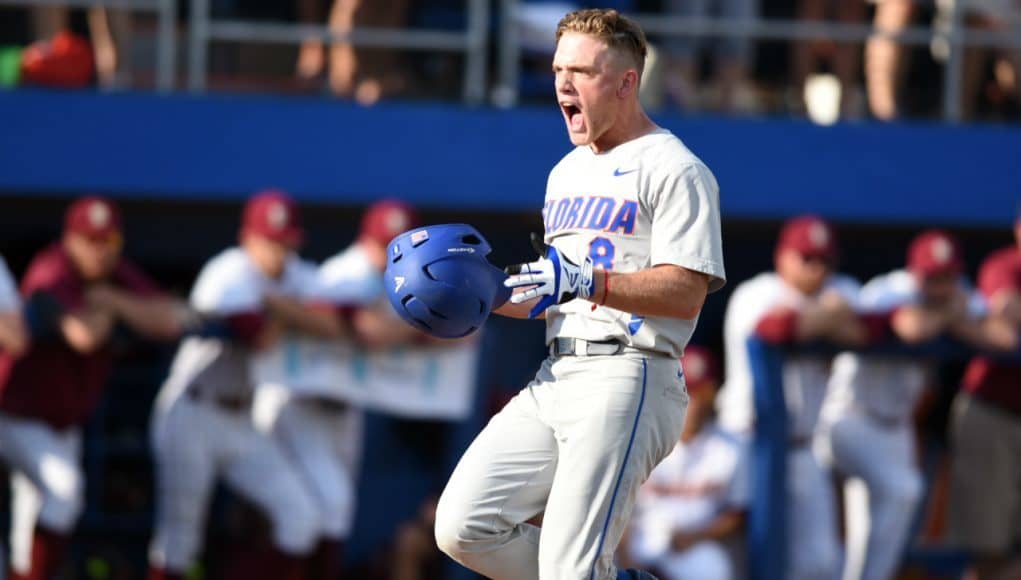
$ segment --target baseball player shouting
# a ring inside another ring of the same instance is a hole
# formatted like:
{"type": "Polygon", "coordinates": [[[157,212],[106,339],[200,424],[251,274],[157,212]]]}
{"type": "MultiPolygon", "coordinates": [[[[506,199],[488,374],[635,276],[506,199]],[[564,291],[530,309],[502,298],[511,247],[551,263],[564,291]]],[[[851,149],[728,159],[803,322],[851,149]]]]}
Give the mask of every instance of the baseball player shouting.
{"type": "MultiPolygon", "coordinates": [[[[928,364],[897,358],[884,358],[844,352],[836,357],[824,408],[818,449],[821,458],[851,480],[845,487],[845,521],[848,529],[844,580],[885,580],[894,577],[899,559],[907,542],[910,525],[922,493],[922,478],[915,461],[916,454],[911,415],[930,377],[928,364]],[[856,479],[865,485],[867,500],[861,492],[861,486],[856,479]]],[[[982,344],[980,320],[985,310],[984,300],[960,278],[964,265],[957,241],[947,234],[936,230],[919,234],[909,246],[907,268],[873,278],[861,290],[857,307],[863,315],[888,321],[894,334],[906,343],[924,342],[943,334],[982,344]]]]}
{"type": "MultiPolygon", "coordinates": [[[[721,426],[740,434],[750,435],[754,419],[753,380],[746,343],[754,334],[774,344],[825,340],[850,346],[865,343],[866,330],[853,309],[859,285],[850,278],[833,273],[837,252],[836,238],[829,224],[817,217],[805,216],[789,220],[782,229],[774,257],[776,271],[761,274],[739,285],[731,296],[725,317],[726,381],[718,399],[719,418],[721,426]]],[[[812,453],[811,443],[827,387],[830,360],[827,356],[787,356],[783,370],[783,390],[789,418],[790,450],[787,463],[788,529],[788,571],[784,578],[828,580],[836,576],[840,558],[832,493],[829,482],[812,453]]]]}
{"type": "Polygon", "coordinates": [[[27,334],[21,314],[21,302],[18,292],[17,285],[7,266],[6,261],[0,255],[0,351],[5,351],[14,357],[21,354],[27,346],[27,334]]]}
{"type": "Polygon", "coordinates": [[[717,182],[706,166],[669,132],[652,124],[637,100],[647,46],[642,29],[613,10],[583,10],[567,14],[559,23],[553,67],[556,93],[570,139],[576,146],[549,174],[544,212],[546,244],[538,261],[512,266],[506,285],[519,290],[497,313],[514,317],[545,317],[550,353],[531,382],[489,422],[460,460],[438,502],[435,533],[439,547],[458,562],[491,578],[521,580],[647,578],[646,572],[617,570],[612,560],[640,486],[656,464],[669,454],[680,435],[688,398],[678,360],[694,329],[706,295],[724,284],[717,182]],[[525,522],[544,509],[542,529],[525,522]]]}
{"type": "Polygon", "coordinates": [[[745,444],[732,434],[720,429],[714,422],[714,399],[720,384],[718,367],[712,353],[704,348],[689,345],[684,354],[683,368],[690,397],[690,402],[681,438],[670,455],[654,469],[639,494],[634,525],[627,540],[627,556],[654,568],[668,580],[728,580],[737,576],[726,545],[743,534],[750,482],[745,444]]]}
{"type": "Polygon", "coordinates": [[[80,467],[81,427],[96,406],[112,369],[113,357],[108,344],[116,325],[122,325],[138,334],[159,339],[176,338],[181,330],[181,304],[160,294],[154,283],[122,255],[123,240],[119,210],[111,201],[90,196],[74,202],[66,212],[63,239],[39,253],[29,265],[21,285],[22,295],[33,305],[32,343],[19,359],[6,350],[0,351],[0,454],[12,473],[11,565],[13,578],[49,579],[57,572],[69,537],[82,509],[84,478],[80,467]]]}
{"type": "Polygon", "coordinates": [[[227,249],[210,260],[202,269],[191,293],[191,304],[199,313],[224,319],[226,330],[219,336],[193,336],[182,342],[154,407],[153,433],[158,495],[156,528],[150,551],[150,579],[182,579],[198,554],[208,505],[216,480],[220,479],[264,510],[274,527],[274,550],[258,558],[264,577],[284,580],[297,577],[304,557],[311,552],[318,535],[319,518],[313,502],[277,443],[256,430],[251,416],[252,384],[249,373],[249,360],[253,349],[269,347],[281,333],[292,332],[330,339],[339,335],[339,323],[332,309],[322,309],[298,299],[302,288],[316,288],[316,269],[293,253],[303,237],[295,203],[283,193],[270,191],[253,196],[245,207],[239,247],[227,249]]]}

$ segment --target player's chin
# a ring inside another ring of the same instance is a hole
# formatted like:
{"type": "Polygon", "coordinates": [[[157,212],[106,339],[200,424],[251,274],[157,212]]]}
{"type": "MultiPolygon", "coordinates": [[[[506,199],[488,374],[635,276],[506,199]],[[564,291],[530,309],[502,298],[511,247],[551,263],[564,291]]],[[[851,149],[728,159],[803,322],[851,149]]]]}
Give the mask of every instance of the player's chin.
{"type": "Polygon", "coordinates": [[[583,146],[588,145],[592,142],[590,132],[586,130],[576,132],[571,130],[570,126],[568,126],[567,131],[569,138],[573,145],[578,146],[583,146]]]}

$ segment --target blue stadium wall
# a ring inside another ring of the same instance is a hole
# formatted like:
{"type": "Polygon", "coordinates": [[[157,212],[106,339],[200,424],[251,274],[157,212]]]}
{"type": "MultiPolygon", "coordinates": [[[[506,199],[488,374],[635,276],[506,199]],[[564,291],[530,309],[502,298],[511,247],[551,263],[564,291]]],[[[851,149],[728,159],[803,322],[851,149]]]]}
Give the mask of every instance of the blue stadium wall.
{"type": "MultiPolygon", "coordinates": [[[[76,194],[98,192],[119,198],[126,213],[128,253],[173,291],[185,294],[203,260],[236,240],[240,202],[254,190],[270,186],[290,190],[306,207],[307,255],[320,260],[344,247],[357,233],[359,208],[381,197],[398,196],[420,205],[427,223],[466,221],[479,227],[494,244],[494,261],[501,264],[531,257],[526,232],[543,227],[539,218],[547,170],[570,148],[557,111],[541,109],[503,111],[434,104],[392,104],[368,109],[334,101],[276,97],[73,93],[18,91],[0,93],[0,251],[19,274],[35,251],[58,235],[62,208],[76,194]]],[[[735,283],[771,266],[772,244],[780,219],[811,211],[835,220],[844,243],[843,270],[864,278],[902,264],[906,241],[921,228],[938,224],[961,236],[972,273],[982,255],[1011,239],[1008,228],[1021,201],[1021,127],[851,124],[825,128],[798,121],[663,117],[655,120],[676,133],[711,166],[720,181],[728,275],[735,283]]],[[[370,417],[362,482],[363,499],[350,556],[365,561],[383,546],[400,520],[413,516],[422,497],[437,490],[456,456],[499,399],[525,383],[542,355],[541,328],[526,321],[495,320],[484,341],[476,417],[447,434],[437,425],[410,424],[378,416],[370,417]]],[[[131,539],[135,558],[143,556],[152,500],[137,499],[135,510],[120,514],[102,503],[114,484],[110,466],[135,463],[135,471],[146,472],[144,427],[150,402],[172,350],[156,348],[130,359],[118,372],[107,400],[91,427],[85,463],[90,474],[90,506],[80,530],[78,546],[82,558],[112,536],[131,539]]],[[[719,347],[723,313],[730,285],[707,302],[696,339],[719,347]]]]}

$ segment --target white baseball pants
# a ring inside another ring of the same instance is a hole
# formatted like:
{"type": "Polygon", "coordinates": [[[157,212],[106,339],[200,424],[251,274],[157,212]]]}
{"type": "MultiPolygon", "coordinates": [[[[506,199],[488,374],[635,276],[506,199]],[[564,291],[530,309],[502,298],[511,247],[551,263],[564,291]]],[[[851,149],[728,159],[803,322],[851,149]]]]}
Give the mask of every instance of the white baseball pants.
{"type": "Polygon", "coordinates": [[[672,451],[681,431],[688,399],[678,361],[670,357],[627,352],[612,356],[565,356],[545,360],[533,381],[502,409],[475,439],[455,469],[438,503],[435,533],[439,548],[459,562],[489,578],[515,580],[616,579],[613,555],[630,515],[638,489],[654,467],[672,451]],[[544,511],[542,530],[525,521],[544,511]]]}

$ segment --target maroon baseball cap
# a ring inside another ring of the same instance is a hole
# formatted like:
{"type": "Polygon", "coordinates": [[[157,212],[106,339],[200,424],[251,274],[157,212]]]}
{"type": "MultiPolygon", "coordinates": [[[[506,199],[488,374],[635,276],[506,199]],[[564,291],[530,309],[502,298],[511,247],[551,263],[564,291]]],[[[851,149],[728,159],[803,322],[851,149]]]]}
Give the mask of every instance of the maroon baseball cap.
{"type": "Polygon", "coordinates": [[[287,193],[277,190],[266,190],[256,194],[249,199],[244,209],[243,215],[242,232],[246,234],[250,234],[293,246],[297,246],[303,241],[304,233],[301,224],[300,215],[295,201],[287,193]]]}
{"type": "Polygon", "coordinates": [[[98,196],[86,196],[78,199],[69,206],[65,214],[64,232],[80,234],[90,238],[108,238],[119,236],[122,231],[122,220],[119,208],[109,199],[98,196]]]}
{"type": "Polygon", "coordinates": [[[385,246],[396,236],[421,225],[418,214],[412,206],[402,201],[394,199],[385,199],[373,204],[367,209],[362,218],[359,237],[385,246]]]}
{"type": "Polygon", "coordinates": [[[939,230],[928,230],[916,236],[909,246],[907,257],[908,269],[916,275],[922,278],[944,275],[958,276],[962,271],[964,266],[960,247],[956,239],[946,232],[939,230]]]}
{"type": "Polygon", "coordinates": [[[787,221],[782,228],[777,245],[777,251],[793,250],[803,257],[816,257],[832,261],[837,258],[838,254],[837,238],[831,225],[820,217],[812,215],[806,215],[797,217],[787,221]]]}
{"type": "Polygon", "coordinates": [[[720,381],[720,373],[718,361],[713,353],[707,348],[696,345],[689,345],[685,347],[684,354],[681,361],[686,383],[689,390],[700,389],[707,386],[714,385],[718,386],[720,381]]]}

